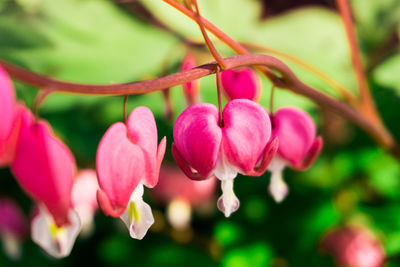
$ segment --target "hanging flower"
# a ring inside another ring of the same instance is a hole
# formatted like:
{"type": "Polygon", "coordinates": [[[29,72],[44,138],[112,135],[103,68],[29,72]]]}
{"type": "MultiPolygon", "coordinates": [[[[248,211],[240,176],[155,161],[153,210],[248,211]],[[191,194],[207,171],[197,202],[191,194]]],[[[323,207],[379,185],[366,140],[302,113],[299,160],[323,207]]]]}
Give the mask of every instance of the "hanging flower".
{"type": "MultiPolygon", "coordinates": [[[[182,85],[184,94],[187,102],[188,107],[189,106],[195,104],[199,102],[199,80],[193,80],[182,85]]],[[[185,56],[183,62],[182,61],[181,71],[184,71],[189,70],[196,67],[197,66],[197,62],[195,57],[192,53],[188,52],[185,56]]]]}
{"type": "Polygon", "coordinates": [[[194,105],[186,109],[176,120],[173,133],[175,142],[172,147],[173,156],[180,167],[188,177],[197,180],[205,179],[214,175],[221,181],[222,195],[218,201],[218,207],[227,217],[239,208],[239,201],[233,192],[233,181],[238,173],[251,176],[258,176],[264,173],[269,163],[277,149],[278,143],[276,138],[270,140],[271,134],[270,120],[266,111],[258,104],[252,101],[243,99],[229,101],[222,113],[223,125],[219,125],[219,115],[216,107],[206,103],[194,105]]]}
{"type": "Polygon", "coordinates": [[[229,100],[238,99],[247,99],[255,101],[259,98],[261,89],[261,84],[260,80],[258,76],[253,69],[247,67],[240,69],[234,70],[232,69],[223,71],[221,74],[221,80],[224,94],[229,100]]]}
{"type": "Polygon", "coordinates": [[[31,231],[33,241],[40,245],[46,252],[55,257],[64,257],[69,255],[80,228],[80,222],[77,213],[71,209],[71,197],[72,183],[76,168],[74,158],[68,147],[63,144],[59,139],[55,137],[49,124],[42,120],[36,122],[33,116],[29,110],[25,109],[21,114],[21,126],[14,160],[11,166],[11,168],[17,180],[23,189],[38,203],[39,209],[39,214],[32,220],[31,231]]]}
{"type": "Polygon", "coordinates": [[[4,251],[9,257],[13,259],[17,259],[21,257],[21,242],[24,240],[27,233],[27,220],[25,216],[18,205],[12,200],[8,198],[0,198],[0,238],[3,244],[4,251]]]}
{"type": "Polygon", "coordinates": [[[160,173],[160,177],[159,182],[152,192],[156,199],[167,205],[167,217],[169,221],[174,228],[179,230],[187,228],[190,224],[192,208],[200,208],[208,205],[214,194],[216,187],[216,183],[215,179],[210,179],[202,181],[195,181],[188,179],[184,173],[177,167],[172,165],[162,166],[160,173]]]}
{"type": "Polygon", "coordinates": [[[98,207],[96,195],[97,190],[99,189],[99,184],[98,186],[96,171],[92,169],[84,169],[79,171],[75,178],[73,183],[72,194],[72,203],[74,210],[78,213],[82,226],[81,234],[88,236],[93,230],[93,221],[94,215],[98,207]]]}
{"type": "Polygon", "coordinates": [[[11,81],[6,73],[0,65],[0,123],[1,121],[0,130],[0,167],[5,166],[11,163],[14,156],[18,133],[19,124],[19,120],[20,106],[16,102],[16,98],[14,89],[11,81]]]}
{"type": "Polygon", "coordinates": [[[310,116],[302,110],[292,107],[286,107],[278,110],[272,117],[272,132],[273,136],[277,136],[279,140],[279,147],[277,155],[272,160],[268,168],[271,173],[271,179],[269,187],[270,193],[276,202],[281,202],[286,196],[289,190],[282,177],[282,172],[285,167],[288,166],[296,170],[304,170],[310,167],[319,154],[322,148],[323,142],[321,137],[316,137],[316,128],[314,123],[310,116]]]}
{"type": "Polygon", "coordinates": [[[98,202],[104,213],[107,215],[121,218],[129,229],[131,238],[142,239],[154,221],[150,206],[143,201],[144,185],[151,188],[157,184],[158,180],[160,166],[165,152],[166,142],[166,137],[162,139],[159,146],[157,148],[157,130],[154,117],[151,111],[145,107],[138,107],[132,111],[126,123],[118,122],[112,125],[107,131],[100,142],[97,153],[97,161],[96,166],[100,188],[97,193],[98,202]]]}
{"type": "Polygon", "coordinates": [[[370,231],[360,226],[351,225],[349,226],[341,227],[333,230],[326,234],[321,243],[323,250],[329,253],[334,257],[335,261],[338,266],[361,267],[378,267],[383,266],[385,259],[385,253],[381,243],[376,239],[370,231]]]}

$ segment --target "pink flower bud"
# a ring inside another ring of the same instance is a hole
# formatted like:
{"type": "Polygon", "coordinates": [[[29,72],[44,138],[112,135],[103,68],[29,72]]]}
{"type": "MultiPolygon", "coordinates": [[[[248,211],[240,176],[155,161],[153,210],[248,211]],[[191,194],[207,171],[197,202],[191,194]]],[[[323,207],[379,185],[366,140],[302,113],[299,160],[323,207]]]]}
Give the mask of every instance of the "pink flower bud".
{"type": "Polygon", "coordinates": [[[97,161],[96,166],[100,188],[97,193],[98,202],[104,213],[114,217],[121,217],[127,225],[133,238],[142,239],[154,220],[152,216],[150,207],[142,200],[143,192],[143,184],[151,188],[157,185],[160,166],[165,152],[166,142],[165,136],[157,148],[157,130],[154,117],[151,111],[145,107],[138,107],[132,111],[126,123],[118,122],[112,125],[107,131],[100,142],[97,153],[97,161]]]}
{"type": "Polygon", "coordinates": [[[223,71],[221,74],[221,80],[223,88],[224,93],[228,100],[239,99],[247,99],[255,101],[259,98],[261,89],[261,84],[260,80],[258,76],[253,69],[249,68],[243,68],[239,70],[234,70],[232,69],[223,71]]]}
{"type": "Polygon", "coordinates": [[[269,190],[275,201],[280,202],[285,198],[289,190],[282,178],[282,172],[286,165],[297,170],[305,170],[310,166],[319,154],[322,148],[323,142],[321,137],[316,137],[316,128],[314,122],[308,114],[299,109],[291,107],[286,107],[278,110],[272,117],[272,132],[273,136],[277,136],[279,140],[279,146],[277,155],[274,158],[268,168],[272,172],[269,190]]]}
{"type": "Polygon", "coordinates": [[[0,65],[0,123],[1,121],[0,130],[0,167],[10,164],[12,161],[14,156],[18,133],[19,121],[18,116],[20,108],[16,103],[16,98],[14,88],[11,81],[6,73],[0,65]]]}
{"type": "Polygon", "coordinates": [[[368,230],[358,226],[345,226],[347,227],[338,228],[328,233],[322,240],[322,246],[323,250],[329,253],[334,257],[336,264],[340,266],[361,267],[378,267],[383,265],[385,258],[385,252],[380,242],[368,230]]]}
{"type": "Polygon", "coordinates": [[[222,115],[224,124],[221,128],[219,124],[219,116],[217,108],[210,104],[197,104],[186,109],[177,119],[174,128],[174,138],[175,142],[172,147],[172,153],[178,164],[188,177],[196,180],[205,179],[213,175],[222,181],[222,188],[223,194],[219,201],[219,209],[223,211],[226,217],[239,208],[239,202],[233,191],[233,180],[239,173],[252,176],[258,176],[264,173],[277,148],[277,138],[270,140],[271,134],[270,120],[266,111],[258,104],[247,99],[231,100],[225,107],[222,115]]]}
{"type": "Polygon", "coordinates": [[[76,168],[74,158],[67,146],[54,136],[50,126],[47,122],[40,120],[37,123],[29,110],[25,109],[21,114],[21,125],[16,152],[15,158],[11,166],[13,172],[19,183],[27,193],[37,201],[44,204],[53,217],[58,227],[69,223],[68,212],[71,206],[71,197],[72,183],[76,168]]]}
{"type": "MultiPolygon", "coordinates": [[[[182,85],[184,94],[185,95],[188,106],[195,104],[199,101],[199,80],[194,80],[182,85]]],[[[197,62],[195,57],[192,53],[188,52],[185,56],[185,57],[182,64],[181,71],[184,71],[189,70],[196,67],[197,66],[197,62]]]]}
{"type": "Polygon", "coordinates": [[[76,168],[74,158],[70,150],[57,138],[54,135],[49,124],[42,120],[36,121],[29,110],[25,109],[21,112],[21,123],[15,155],[11,168],[16,178],[21,186],[39,205],[39,213],[34,217],[31,227],[31,233],[33,241],[40,245],[46,252],[55,257],[59,258],[68,256],[72,249],[75,240],[80,230],[80,221],[78,215],[71,208],[71,197],[72,183],[76,168]]]}

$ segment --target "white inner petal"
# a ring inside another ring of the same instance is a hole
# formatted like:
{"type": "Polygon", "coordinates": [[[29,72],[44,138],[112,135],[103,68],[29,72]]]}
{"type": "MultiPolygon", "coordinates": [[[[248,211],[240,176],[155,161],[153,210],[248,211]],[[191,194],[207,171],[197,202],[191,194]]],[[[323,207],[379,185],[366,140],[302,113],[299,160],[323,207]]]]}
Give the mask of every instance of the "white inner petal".
{"type": "Polygon", "coordinates": [[[221,150],[219,160],[215,169],[214,174],[221,182],[222,195],[217,202],[217,206],[220,211],[224,213],[225,217],[228,217],[239,208],[240,203],[233,190],[233,182],[235,178],[239,172],[238,168],[228,163],[224,155],[223,151],[221,150]]]}
{"type": "Polygon", "coordinates": [[[129,230],[131,237],[139,240],[143,238],[151,226],[154,222],[154,218],[152,214],[151,208],[148,204],[143,201],[143,192],[144,194],[143,184],[140,183],[137,187],[132,194],[127,208],[123,214],[120,217],[123,221],[129,230]]]}
{"type": "Polygon", "coordinates": [[[59,258],[65,257],[69,255],[72,249],[74,243],[79,233],[81,225],[80,220],[78,215],[75,211],[71,209],[68,214],[69,218],[71,224],[61,227],[57,227],[51,215],[47,211],[45,207],[39,207],[39,214],[34,218],[32,222],[31,229],[32,240],[40,246],[49,254],[54,257],[59,258]]]}
{"type": "Polygon", "coordinates": [[[287,195],[289,191],[287,184],[284,181],[282,177],[282,172],[280,171],[273,171],[271,175],[271,179],[269,187],[269,191],[272,196],[277,203],[279,203],[283,201],[287,195]]]}
{"type": "Polygon", "coordinates": [[[81,237],[87,237],[91,235],[93,233],[94,229],[94,215],[95,211],[93,209],[90,205],[77,205],[79,206],[75,206],[75,210],[78,214],[81,222],[81,237]]]}
{"type": "Polygon", "coordinates": [[[281,172],[285,168],[287,164],[286,161],[279,156],[277,155],[275,155],[269,164],[267,169],[272,172],[276,171],[280,171],[281,172]]]}
{"type": "Polygon", "coordinates": [[[218,179],[222,181],[225,180],[230,180],[234,179],[239,171],[240,170],[236,167],[228,163],[224,155],[223,150],[222,152],[221,150],[219,159],[215,169],[214,170],[214,174],[218,179]]]}

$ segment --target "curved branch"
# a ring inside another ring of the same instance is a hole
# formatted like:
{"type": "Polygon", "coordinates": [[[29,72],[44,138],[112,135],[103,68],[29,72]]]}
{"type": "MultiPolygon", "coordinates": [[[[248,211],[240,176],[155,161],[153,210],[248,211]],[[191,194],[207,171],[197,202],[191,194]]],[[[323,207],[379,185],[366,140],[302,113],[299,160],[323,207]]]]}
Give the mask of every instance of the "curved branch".
{"type": "MultiPolygon", "coordinates": [[[[161,90],[185,83],[215,73],[218,66],[216,62],[207,64],[185,71],[150,80],[123,84],[99,85],[74,83],[61,81],[28,71],[22,68],[0,59],[0,63],[9,74],[16,79],[33,86],[40,88],[46,88],[55,91],[83,94],[102,95],[120,95],[143,94],[161,90]]],[[[394,150],[397,145],[389,132],[384,128],[379,125],[373,124],[365,117],[347,104],[331,97],[301,82],[289,68],[289,67],[279,60],[271,56],[254,54],[248,54],[225,58],[224,61],[228,69],[252,65],[261,66],[265,66],[277,72],[279,77],[273,73],[272,81],[276,87],[287,89],[311,99],[320,105],[328,108],[351,121],[370,134],[374,140],[388,150],[394,150]]]]}

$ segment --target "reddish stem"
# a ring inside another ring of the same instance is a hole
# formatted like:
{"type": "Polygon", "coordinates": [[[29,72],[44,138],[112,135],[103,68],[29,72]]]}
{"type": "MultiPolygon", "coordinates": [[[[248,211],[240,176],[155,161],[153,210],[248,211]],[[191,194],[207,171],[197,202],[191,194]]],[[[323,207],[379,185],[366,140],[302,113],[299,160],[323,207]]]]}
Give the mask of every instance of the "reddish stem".
{"type": "Polygon", "coordinates": [[[354,71],[356,76],[360,94],[361,107],[366,116],[376,123],[381,124],[381,120],[377,114],[375,104],[371,96],[370,91],[365,73],[363,69],[363,66],[355,31],[351,10],[349,5],[348,0],[336,0],[336,2],[342,18],[348,42],[350,50],[351,58],[354,71]]]}
{"type": "Polygon", "coordinates": [[[222,129],[224,126],[223,116],[222,109],[222,103],[221,98],[222,100],[221,94],[221,90],[222,86],[221,83],[221,79],[220,66],[217,66],[216,69],[216,81],[218,100],[219,120],[219,125],[222,129]]]}
{"type": "Polygon", "coordinates": [[[127,119],[127,115],[126,108],[128,96],[129,95],[125,95],[123,99],[123,122],[126,123],[127,119]]]}
{"type": "Polygon", "coordinates": [[[205,41],[206,45],[216,61],[217,61],[221,68],[225,70],[226,66],[224,62],[222,57],[221,57],[209,38],[204,26],[202,16],[200,15],[200,11],[197,2],[197,0],[191,0],[195,7],[196,11],[196,21],[198,24],[200,28],[202,34],[205,41]]]}

